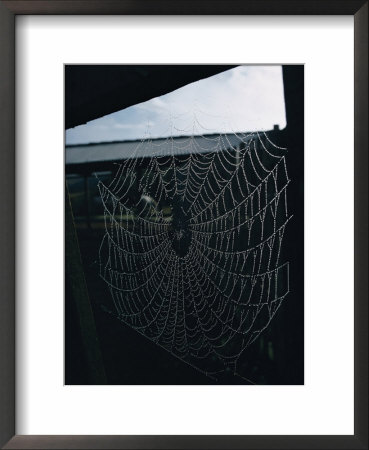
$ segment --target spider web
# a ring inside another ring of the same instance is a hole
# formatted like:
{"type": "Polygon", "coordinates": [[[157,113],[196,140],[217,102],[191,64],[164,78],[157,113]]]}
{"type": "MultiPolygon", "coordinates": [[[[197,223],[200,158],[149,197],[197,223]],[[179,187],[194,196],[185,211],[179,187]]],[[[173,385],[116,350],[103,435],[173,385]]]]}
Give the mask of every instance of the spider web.
{"type": "Polygon", "coordinates": [[[267,327],[289,291],[289,263],[282,260],[282,244],[287,223],[291,218],[287,206],[287,187],[289,183],[285,157],[286,149],[275,144],[265,132],[239,133],[197,134],[201,125],[195,117],[192,135],[178,138],[153,139],[147,138],[138,143],[131,156],[120,163],[111,184],[97,183],[104,208],[105,232],[100,248],[100,274],[110,291],[117,317],[123,322],[185,362],[210,376],[214,376],[228,368],[236,373],[237,361],[241,354],[267,327]]]}

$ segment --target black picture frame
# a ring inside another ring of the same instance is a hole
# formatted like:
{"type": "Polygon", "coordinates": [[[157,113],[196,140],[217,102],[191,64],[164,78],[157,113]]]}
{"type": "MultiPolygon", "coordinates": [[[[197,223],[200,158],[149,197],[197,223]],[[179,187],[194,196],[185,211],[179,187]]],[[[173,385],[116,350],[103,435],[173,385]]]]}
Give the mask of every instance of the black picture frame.
{"type": "Polygon", "coordinates": [[[368,1],[362,0],[178,0],[73,0],[25,0],[0,1],[0,230],[0,443],[5,449],[48,449],[52,448],[97,449],[159,449],[244,449],[368,449],[368,443],[368,124],[368,1]],[[342,436],[294,436],[236,435],[228,436],[94,436],[47,436],[15,436],[15,374],[15,300],[16,286],[15,269],[16,265],[15,256],[16,245],[15,238],[15,162],[15,16],[22,14],[150,14],[160,14],[275,15],[293,14],[336,15],[346,14],[354,16],[355,65],[354,114],[355,121],[354,138],[355,189],[354,208],[354,262],[355,266],[354,279],[355,334],[354,365],[354,435],[342,436]]]}

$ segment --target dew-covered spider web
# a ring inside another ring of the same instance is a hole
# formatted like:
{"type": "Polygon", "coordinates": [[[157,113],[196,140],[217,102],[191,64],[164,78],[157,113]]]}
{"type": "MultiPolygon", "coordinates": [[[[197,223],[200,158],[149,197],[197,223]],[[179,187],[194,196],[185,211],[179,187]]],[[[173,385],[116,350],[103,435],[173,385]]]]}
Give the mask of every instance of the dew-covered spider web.
{"type": "Polygon", "coordinates": [[[286,148],[272,141],[272,135],[265,132],[202,134],[198,120],[194,118],[193,135],[158,139],[146,138],[136,144],[130,155],[119,164],[110,184],[98,184],[104,208],[105,234],[100,247],[100,274],[110,291],[116,314],[120,320],[172,354],[210,376],[215,376],[226,369],[236,371],[237,361],[241,354],[267,327],[289,291],[289,263],[283,259],[283,240],[290,217],[287,201],[287,188],[289,181],[286,164],[286,148]]]}

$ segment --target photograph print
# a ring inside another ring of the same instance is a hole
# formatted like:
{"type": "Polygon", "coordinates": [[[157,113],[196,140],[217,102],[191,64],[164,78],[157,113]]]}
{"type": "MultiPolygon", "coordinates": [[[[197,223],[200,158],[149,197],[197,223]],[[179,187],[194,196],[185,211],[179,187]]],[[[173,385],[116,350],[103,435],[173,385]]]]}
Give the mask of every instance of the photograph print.
{"type": "Polygon", "coordinates": [[[65,65],[65,385],[304,385],[304,65],[80,65],[65,65]]]}

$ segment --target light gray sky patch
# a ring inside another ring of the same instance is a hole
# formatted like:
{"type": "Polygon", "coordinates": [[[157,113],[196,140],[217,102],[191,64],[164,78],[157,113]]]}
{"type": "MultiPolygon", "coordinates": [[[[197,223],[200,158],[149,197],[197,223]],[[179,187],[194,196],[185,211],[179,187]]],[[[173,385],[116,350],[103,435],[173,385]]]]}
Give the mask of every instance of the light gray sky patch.
{"type": "Polygon", "coordinates": [[[283,89],[282,66],[239,66],[239,67],[188,85],[165,95],[89,122],[85,124],[66,131],[66,144],[73,144],[161,137],[210,133],[215,132],[230,133],[238,131],[271,130],[276,123],[283,129],[286,124],[283,89]]]}

